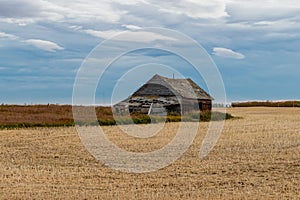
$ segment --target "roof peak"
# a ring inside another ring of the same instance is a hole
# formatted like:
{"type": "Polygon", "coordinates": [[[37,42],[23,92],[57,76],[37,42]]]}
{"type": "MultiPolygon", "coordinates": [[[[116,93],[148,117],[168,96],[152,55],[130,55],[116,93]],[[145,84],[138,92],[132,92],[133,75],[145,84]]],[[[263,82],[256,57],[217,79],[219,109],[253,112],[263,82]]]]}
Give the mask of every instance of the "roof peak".
{"type": "Polygon", "coordinates": [[[167,77],[157,74],[156,74],[150,79],[155,78],[169,79],[174,80],[187,80],[191,78],[179,78],[167,77]]]}
{"type": "Polygon", "coordinates": [[[156,74],[145,84],[152,84],[163,85],[169,88],[179,95],[183,97],[189,98],[194,99],[192,98],[205,99],[214,99],[207,93],[191,79],[189,78],[178,79],[165,77],[158,74],[156,74]]]}

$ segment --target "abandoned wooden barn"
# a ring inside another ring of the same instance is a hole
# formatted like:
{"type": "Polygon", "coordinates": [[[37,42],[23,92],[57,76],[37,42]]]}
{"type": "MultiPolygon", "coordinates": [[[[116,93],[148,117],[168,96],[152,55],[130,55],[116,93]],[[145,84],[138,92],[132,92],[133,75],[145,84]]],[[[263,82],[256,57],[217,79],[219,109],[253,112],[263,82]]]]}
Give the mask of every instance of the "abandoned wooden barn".
{"type": "Polygon", "coordinates": [[[194,82],[190,79],[178,79],[168,78],[158,75],[154,75],[151,79],[142,86],[128,98],[120,102],[113,107],[116,112],[121,114],[124,113],[140,112],[142,113],[154,115],[163,115],[172,113],[181,114],[185,114],[194,111],[204,111],[211,110],[212,106],[212,102],[213,98],[201,88],[194,82]]]}

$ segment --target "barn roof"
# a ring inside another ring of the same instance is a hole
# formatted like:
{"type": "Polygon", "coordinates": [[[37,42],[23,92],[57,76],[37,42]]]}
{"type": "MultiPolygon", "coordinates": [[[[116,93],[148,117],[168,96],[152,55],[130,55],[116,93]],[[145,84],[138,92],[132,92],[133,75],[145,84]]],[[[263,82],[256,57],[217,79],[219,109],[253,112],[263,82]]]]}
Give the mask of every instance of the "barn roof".
{"type": "MultiPolygon", "coordinates": [[[[167,78],[156,74],[144,85],[151,84],[155,84],[162,85],[168,88],[174,93],[184,98],[195,99],[209,100],[213,100],[213,98],[189,78],[187,79],[179,79],[167,78]]],[[[139,90],[133,94],[133,96],[138,95],[139,90]]]]}

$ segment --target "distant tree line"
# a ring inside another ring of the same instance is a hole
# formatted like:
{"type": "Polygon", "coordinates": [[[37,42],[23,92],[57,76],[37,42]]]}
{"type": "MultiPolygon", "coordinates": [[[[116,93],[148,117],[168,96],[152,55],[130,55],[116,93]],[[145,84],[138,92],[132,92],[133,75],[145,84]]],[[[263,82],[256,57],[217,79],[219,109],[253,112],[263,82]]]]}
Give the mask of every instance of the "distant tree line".
{"type": "Polygon", "coordinates": [[[250,101],[246,102],[234,102],[230,105],[233,107],[300,107],[300,101],[250,101]]]}
{"type": "Polygon", "coordinates": [[[221,103],[213,103],[212,107],[215,108],[227,108],[231,107],[231,104],[221,103]]]}

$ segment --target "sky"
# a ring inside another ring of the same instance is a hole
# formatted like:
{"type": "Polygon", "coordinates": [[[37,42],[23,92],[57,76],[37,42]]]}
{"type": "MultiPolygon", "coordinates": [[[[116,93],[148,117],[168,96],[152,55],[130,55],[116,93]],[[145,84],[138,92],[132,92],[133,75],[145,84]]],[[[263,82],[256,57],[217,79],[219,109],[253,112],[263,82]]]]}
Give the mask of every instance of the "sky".
{"type": "MultiPolygon", "coordinates": [[[[68,104],[72,103],[73,88],[77,73],[91,53],[100,44],[125,31],[133,31],[130,37],[121,37],[104,53],[98,54],[99,60],[109,58],[109,52],[114,53],[115,49],[123,45],[140,43],[174,45],[175,39],[162,33],[143,33],[142,37],[138,34],[143,28],[154,27],[174,30],[191,38],[204,48],[211,57],[221,75],[226,91],[227,101],[266,100],[300,99],[300,1],[296,0],[176,0],[171,1],[147,0],[93,0],[0,0],[0,103],[9,104],[42,104],[49,103],[68,104]]],[[[188,62],[169,52],[156,49],[145,49],[140,51],[130,52],[117,59],[105,74],[105,78],[100,81],[96,97],[98,103],[108,104],[112,92],[120,99],[128,96],[144,82],[156,73],[171,77],[174,73],[178,77],[190,77],[203,88],[208,89],[204,77],[195,76],[188,62]],[[114,93],[111,83],[121,83],[114,93]]],[[[190,49],[189,53],[193,58],[197,59],[198,54],[181,41],[182,49],[190,49]]],[[[102,62],[96,62],[98,67],[102,62]]]]}

